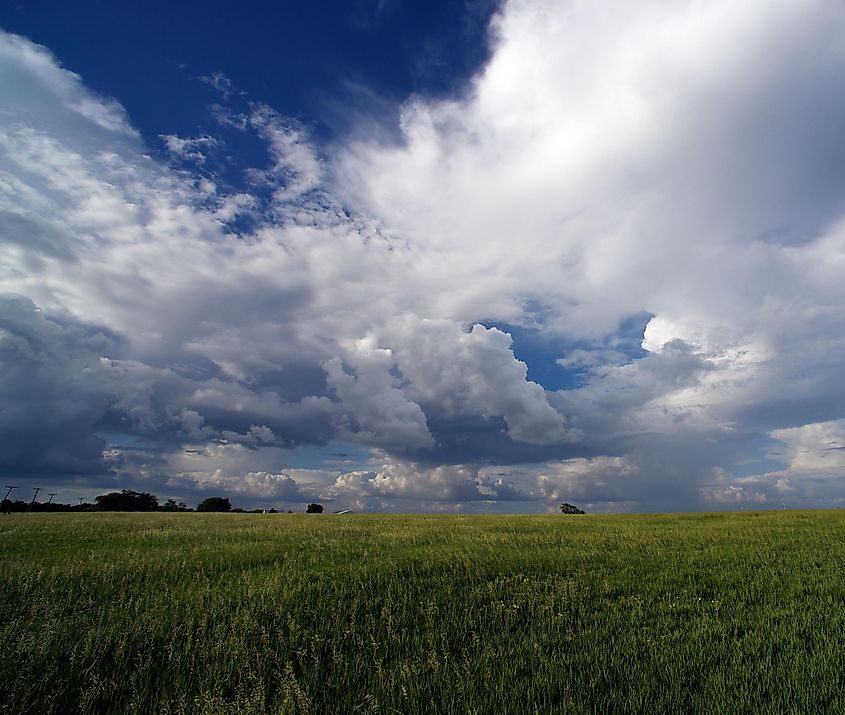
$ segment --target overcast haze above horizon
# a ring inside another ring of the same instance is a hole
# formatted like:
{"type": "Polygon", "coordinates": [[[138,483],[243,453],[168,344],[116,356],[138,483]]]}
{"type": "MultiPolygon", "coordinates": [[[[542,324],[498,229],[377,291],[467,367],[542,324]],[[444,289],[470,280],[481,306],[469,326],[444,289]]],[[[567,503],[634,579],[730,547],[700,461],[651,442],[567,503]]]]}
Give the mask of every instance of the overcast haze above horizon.
{"type": "Polygon", "coordinates": [[[582,2],[453,0],[344,2],[108,6],[92,2],[0,4],[0,373],[0,476],[26,499],[37,486],[65,502],[125,487],[194,503],[209,495],[228,496],[235,506],[301,509],[309,502],[361,511],[499,513],[554,511],[565,500],[593,512],[667,511],[836,506],[845,500],[845,67],[845,4],[832,0],[582,2]]]}

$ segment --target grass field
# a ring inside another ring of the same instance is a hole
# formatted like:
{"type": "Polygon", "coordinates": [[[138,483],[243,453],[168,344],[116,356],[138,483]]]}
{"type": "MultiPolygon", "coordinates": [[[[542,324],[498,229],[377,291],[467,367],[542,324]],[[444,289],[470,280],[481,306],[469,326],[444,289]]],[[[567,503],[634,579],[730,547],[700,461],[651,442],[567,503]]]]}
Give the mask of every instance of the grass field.
{"type": "Polygon", "coordinates": [[[0,518],[0,713],[231,713],[786,712],[845,712],[845,511],[605,517],[491,517],[161,514],[11,515],[0,518]]]}

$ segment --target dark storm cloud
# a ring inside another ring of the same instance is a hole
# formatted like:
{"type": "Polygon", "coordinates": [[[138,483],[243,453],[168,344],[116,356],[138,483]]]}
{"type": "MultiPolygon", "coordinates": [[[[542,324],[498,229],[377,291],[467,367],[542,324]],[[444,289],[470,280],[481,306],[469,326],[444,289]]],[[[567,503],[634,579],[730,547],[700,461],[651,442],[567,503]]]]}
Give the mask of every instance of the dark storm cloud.
{"type": "Polygon", "coordinates": [[[105,442],[96,435],[97,426],[114,401],[114,376],[103,356],[117,352],[120,341],[104,329],[84,324],[68,317],[60,321],[47,316],[25,297],[0,295],[0,452],[0,472],[12,476],[102,474],[107,469],[101,457],[105,442]]]}

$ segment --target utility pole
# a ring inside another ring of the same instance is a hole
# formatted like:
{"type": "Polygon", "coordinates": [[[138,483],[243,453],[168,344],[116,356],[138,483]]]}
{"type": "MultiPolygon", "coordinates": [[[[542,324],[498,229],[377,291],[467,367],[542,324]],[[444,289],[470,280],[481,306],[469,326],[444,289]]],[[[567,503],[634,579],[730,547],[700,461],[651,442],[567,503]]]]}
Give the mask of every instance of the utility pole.
{"type": "Polygon", "coordinates": [[[34,490],[34,494],[31,501],[29,505],[29,511],[32,511],[33,504],[34,504],[39,491],[40,491],[40,488],[33,488],[34,490]]]}
{"type": "Polygon", "coordinates": [[[57,493],[49,493],[49,498],[47,504],[51,504],[52,500],[53,497],[57,495],[57,493]]]}
{"type": "Polygon", "coordinates": [[[19,488],[17,485],[5,485],[7,491],[5,496],[3,502],[6,506],[4,509],[4,513],[8,513],[10,511],[11,503],[9,500],[9,496],[12,490],[19,488]]]}

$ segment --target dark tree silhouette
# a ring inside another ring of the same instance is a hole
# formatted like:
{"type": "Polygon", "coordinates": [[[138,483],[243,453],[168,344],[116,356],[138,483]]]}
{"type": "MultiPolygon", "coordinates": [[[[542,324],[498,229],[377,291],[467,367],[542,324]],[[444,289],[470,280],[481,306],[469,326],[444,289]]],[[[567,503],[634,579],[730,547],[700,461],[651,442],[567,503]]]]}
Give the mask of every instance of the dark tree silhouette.
{"type": "Polygon", "coordinates": [[[560,505],[561,512],[564,514],[585,514],[586,512],[575,506],[571,504],[565,502],[560,505]]]}
{"type": "Polygon", "coordinates": [[[306,512],[309,513],[323,513],[323,505],[315,503],[307,505],[306,512]]]}
{"type": "Polygon", "coordinates": [[[161,510],[163,511],[182,512],[189,511],[187,505],[183,502],[178,502],[173,499],[168,499],[165,504],[161,506],[161,510]]]}
{"type": "Polygon", "coordinates": [[[209,497],[200,502],[197,507],[197,512],[228,512],[232,511],[231,503],[228,498],[220,497],[209,497]]]}
{"type": "Polygon", "coordinates": [[[95,497],[95,509],[101,511],[154,511],[158,509],[158,499],[154,495],[144,492],[139,492],[124,489],[120,492],[112,492],[95,497]]]}

